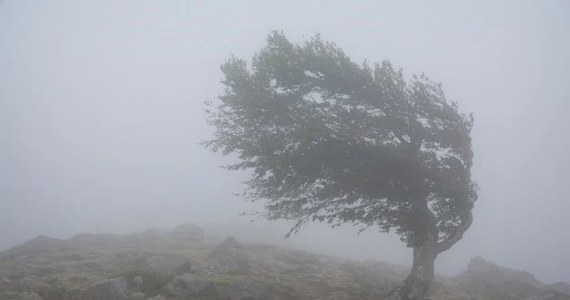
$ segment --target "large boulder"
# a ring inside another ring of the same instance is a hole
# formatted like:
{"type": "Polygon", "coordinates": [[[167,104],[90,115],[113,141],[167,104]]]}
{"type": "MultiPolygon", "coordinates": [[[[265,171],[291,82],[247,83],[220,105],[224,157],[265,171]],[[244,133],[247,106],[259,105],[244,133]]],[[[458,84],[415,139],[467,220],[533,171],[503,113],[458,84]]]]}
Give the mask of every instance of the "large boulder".
{"type": "Polygon", "coordinates": [[[473,279],[478,279],[494,283],[500,285],[515,281],[534,287],[541,288],[545,285],[539,281],[531,274],[524,271],[514,270],[499,266],[476,255],[470,262],[467,271],[463,274],[473,279]]]}
{"type": "Polygon", "coordinates": [[[219,258],[225,256],[231,252],[237,249],[239,250],[243,249],[243,247],[241,243],[236,240],[232,237],[229,237],[224,240],[215,246],[208,254],[208,258],[219,258]]]}
{"type": "Polygon", "coordinates": [[[455,279],[456,283],[465,291],[476,294],[481,295],[490,300],[510,300],[533,299],[570,300],[570,296],[558,292],[546,286],[529,273],[524,271],[514,270],[499,266],[480,257],[474,257],[468,266],[468,270],[458,275],[455,279]]]}
{"type": "Polygon", "coordinates": [[[11,280],[9,276],[7,275],[3,275],[1,276],[0,277],[0,281],[5,284],[10,284],[11,282],[11,280]]]}
{"type": "Polygon", "coordinates": [[[140,276],[135,276],[131,279],[130,283],[130,287],[131,287],[136,290],[141,290],[143,287],[144,281],[142,277],[140,276]]]}
{"type": "Polygon", "coordinates": [[[215,287],[213,282],[209,280],[205,279],[190,273],[175,277],[173,280],[165,285],[164,289],[168,294],[172,296],[183,297],[217,297],[218,295],[215,287]]]}
{"type": "Polygon", "coordinates": [[[560,293],[570,295],[570,284],[565,282],[558,282],[547,286],[550,288],[560,293]]]}
{"type": "Polygon", "coordinates": [[[82,292],[80,300],[127,300],[128,298],[126,294],[127,284],[128,286],[128,280],[123,277],[119,277],[121,278],[116,278],[97,283],[87,288],[82,292]]]}
{"type": "Polygon", "coordinates": [[[249,258],[247,253],[242,249],[242,245],[232,237],[229,237],[217,245],[208,253],[208,258],[213,262],[212,264],[220,273],[233,274],[241,274],[249,272],[249,258]]]}

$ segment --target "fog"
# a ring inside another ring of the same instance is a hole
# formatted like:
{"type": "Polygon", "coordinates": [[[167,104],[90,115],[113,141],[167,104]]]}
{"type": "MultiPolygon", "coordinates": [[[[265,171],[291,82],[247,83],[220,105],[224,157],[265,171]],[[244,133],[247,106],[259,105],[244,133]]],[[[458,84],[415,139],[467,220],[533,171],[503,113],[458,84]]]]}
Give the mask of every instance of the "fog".
{"type": "MultiPolygon", "coordinates": [[[[225,224],[256,227],[275,234],[275,239],[283,239],[291,223],[255,221],[238,213],[257,208],[233,194],[241,191],[246,174],[219,168],[233,160],[208,151],[198,143],[210,137],[214,130],[207,126],[203,101],[213,100],[223,92],[219,66],[231,55],[248,59],[263,46],[270,31],[278,29],[298,43],[318,32],[341,47],[355,62],[390,60],[408,75],[424,72],[443,85],[448,97],[459,102],[461,110],[474,113],[475,125],[472,134],[475,157],[473,175],[481,189],[474,210],[474,223],[459,243],[438,257],[436,271],[443,274],[454,274],[464,269],[472,256],[479,255],[504,266],[527,270],[545,282],[570,281],[570,198],[568,194],[570,154],[570,1],[415,1],[400,3],[389,1],[366,1],[351,3],[340,1],[72,1],[31,1],[5,0],[0,5],[0,251],[41,234],[65,238],[81,232],[130,232],[152,227],[168,228],[182,223],[225,224]]],[[[359,235],[351,225],[333,229],[321,224],[311,224],[286,242],[318,252],[358,259],[371,259],[410,265],[412,252],[396,237],[371,228],[359,235]]]]}

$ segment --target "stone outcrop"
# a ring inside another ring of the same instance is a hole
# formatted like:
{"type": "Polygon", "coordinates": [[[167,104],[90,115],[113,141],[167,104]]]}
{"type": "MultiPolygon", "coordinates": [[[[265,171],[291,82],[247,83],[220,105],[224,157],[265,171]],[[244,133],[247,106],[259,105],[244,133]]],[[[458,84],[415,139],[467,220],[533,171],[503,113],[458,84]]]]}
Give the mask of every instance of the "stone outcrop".
{"type": "Polygon", "coordinates": [[[215,266],[220,273],[231,274],[244,274],[248,272],[249,268],[249,258],[247,252],[243,251],[241,243],[237,242],[233,237],[229,237],[214,247],[208,254],[208,259],[212,261],[212,265],[215,266]]]}
{"type": "Polygon", "coordinates": [[[474,257],[469,264],[467,271],[460,274],[454,279],[457,284],[463,290],[475,294],[481,295],[487,299],[493,300],[496,299],[512,300],[535,299],[570,299],[570,296],[566,295],[546,286],[538,280],[531,274],[525,271],[515,270],[499,266],[480,257],[474,257]]]}
{"type": "Polygon", "coordinates": [[[547,286],[550,288],[558,292],[565,294],[570,295],[570,284],[565,282],[558,282],[547,286]]]}

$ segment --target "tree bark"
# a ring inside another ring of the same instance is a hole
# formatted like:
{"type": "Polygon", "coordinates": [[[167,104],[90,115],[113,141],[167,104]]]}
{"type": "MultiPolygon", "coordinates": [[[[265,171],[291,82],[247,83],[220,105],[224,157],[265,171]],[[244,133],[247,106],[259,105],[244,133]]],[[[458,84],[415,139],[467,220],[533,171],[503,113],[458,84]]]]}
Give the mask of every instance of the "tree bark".
{"type": "Polygon", "coordinates": [[[412,269],[405,281],[403,286],[396,291],[396,299],[401,300],[423,300],[430,288],[434,277],[434,263],[437,256],[441,251],[438,251],[438,240],[439,232],[437,228],[435,216],[428,206],[427,201],[418,200],[413,203],[414,211],[416,215],[416,221],[413,254],[413,262],[412,269]]]}
{"type": "Polygon", "coordinates": [[[394,297],[388,299],[405,300],[424,300],[430,288],[434,278],[434,263],[439,253],[446,251],[458,241],[462,238],[463,234],[470,226],[472,222],[472,216],[470,211],[463,216],[463,220],[458,226],[455,232],[449,236],[446,240],[438,243],[437,238],[438,234],[434,224],[431,218],[427,218],[427,222],[424,223],[424,240],[413,248],[413,265],[410,273],[404,282],[404,286],[396,290],[393,295],[394,297]]]}
{"type": "Polygon", "coordinates": [[[433,281],[434,275],[434,262],[437,256],[436,248],[432,245],[426,244],[414,247],[413,252],[413,265],[410,273],[404,283],[403,287],[399,289],[398,293],[399,299],[406,300],[423,300],[425,297],[433,281]]]}

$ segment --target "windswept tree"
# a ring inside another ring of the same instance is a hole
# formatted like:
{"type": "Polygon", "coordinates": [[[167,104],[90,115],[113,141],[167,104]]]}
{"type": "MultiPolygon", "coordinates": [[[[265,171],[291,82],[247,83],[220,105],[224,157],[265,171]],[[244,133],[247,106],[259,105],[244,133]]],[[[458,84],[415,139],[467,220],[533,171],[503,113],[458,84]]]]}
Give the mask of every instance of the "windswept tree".
{"type": "Polygon", "coordinates": [[[263,216],[269,219],[294,219],[296,223],[290,232],[296,232],[305,222],[318,221],[332,224],[353,223],[363,228],[374,227],[386,232],[396,232],[413,252],[413,267],[403,286],[394,293],[399,299],[423,299],[433,280],[435,258],[459,241],[472,222],[472,209],[477,196],[477,188],[470,174],[473,157],[470,134],[474,118],[459,111],[456,103],[447,100],[441,87],[423,75],[407,79],[387,61],[372,65],[355,63],[333,43],[323,41],[318,34],[301,45],[291,43],[280,31],[268,35],[266,46],[254,56],[250,65],[244,60],[232,58],[222,65],[225,89],[217,103],[210,103],[209,122],[216,129],[213,138],[205,143],[210,150],[237,154],[239,161],[227,168],[235,170],[249,170],[252,175],[243,194],[249,200],[264,202],[263,216]]]}

